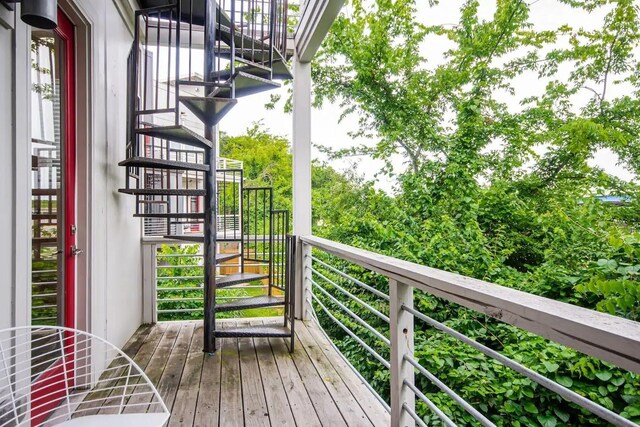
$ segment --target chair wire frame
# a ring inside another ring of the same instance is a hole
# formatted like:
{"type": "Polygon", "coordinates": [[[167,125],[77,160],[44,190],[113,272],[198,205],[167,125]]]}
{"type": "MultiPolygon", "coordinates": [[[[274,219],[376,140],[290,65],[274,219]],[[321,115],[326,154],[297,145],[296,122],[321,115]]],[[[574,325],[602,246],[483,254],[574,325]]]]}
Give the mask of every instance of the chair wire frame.
{"type": "Polygon", "coordinates": [[[158,391],[146,374],[127,354],[109,342],[93,334],[69,328],[53,326],[24,326],[0,330],[0,427],[19,426],[46,426],[63,425],[81,417],[83,424],[91,425],[92,417],[114,415],[114,425],[120,425],[123,418],[134,419],[135,425],[163,426],[170,414],[158,391]]]}

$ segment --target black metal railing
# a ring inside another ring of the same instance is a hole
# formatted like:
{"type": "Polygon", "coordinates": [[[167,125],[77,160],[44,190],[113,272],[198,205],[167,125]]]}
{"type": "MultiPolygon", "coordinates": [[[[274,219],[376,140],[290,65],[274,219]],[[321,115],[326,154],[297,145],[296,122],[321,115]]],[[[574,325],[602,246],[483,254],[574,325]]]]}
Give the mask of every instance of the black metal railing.
{"type": "Polygon", "coordinates": [[[287,272],[286,268],[287,264],[288,248],[287,236],[289,232],[289,212],[286,210],[271,210],[271,216],[272,244],[270,250],[270,255],[272,262],[271,280],[269,294],[272,295],[274,291],[285,291],[287,283],[287,272]]]}
{"type": "Polygon", "coordinates": [[[217,179],[218,183],[217,188],[218,197],[216,221],[216,227],[218,234],[218,241],[242,241],[242,207],[243,169],[217,169],[217,179]]]}
{"type": "Polygon", "coordinates": [[[243,195],[242,210],[243,252],[245,261],[262,262],[266,262],[271,263],[270,252],[272,244],[271,219],[271,213],[273,209],[273,189],[270,187],[258,187],[254,188],[243,188],[243,195]]]}
{"type": "Polygon", "coordinates": [[[274,60],[280,60],[286,55],[288,6],[286,0],[247,0],[195,1],[191,0],[163,6],[144,9],[136,11],[134,43],[129,58],[128,140],[136,155],[138,142],[134,131],[144,126],[173,125],[177,126],[184,123],[185,113],[181,111],[179,97],[183,95],[196,96],[216,96],[235,97],[233,77],[238,63],[253,65],[265,68],[260,77],[270,78],[274,60]],[[207,21],[215,21],[213,41],[207,31],[207,21]],[[207,43],[213,43],[214,49],[206,49],[207,43]]]}

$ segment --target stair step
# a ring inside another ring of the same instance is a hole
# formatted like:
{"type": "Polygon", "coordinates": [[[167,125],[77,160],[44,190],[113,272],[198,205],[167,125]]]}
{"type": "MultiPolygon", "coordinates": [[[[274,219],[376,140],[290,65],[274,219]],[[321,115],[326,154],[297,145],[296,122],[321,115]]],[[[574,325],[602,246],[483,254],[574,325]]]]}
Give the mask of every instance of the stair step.
{"type": "Polygon", "coordinates": [[[202,243],[204,242],[204,238],[202,234],[189,234],[187,235],[164,235],[163,238],[182,241],[198,243],[202,243]]]}
{"type": "MultiPolygon", "coordinates": [[[[252,64],[234,68],[236,73],[240,72],[263,79],[268,80],[271,78],[271,68],[258,64],[252,64]]],[[[223,70],[212,73],[212,78],[215,80],[229,80],[232,76],[231,69],[226,69],[228,70],[223,70]]]]}
{"type": "MultiPolygon", "coordinates": [[[[279,83],[241,71],[236,71],[235,76],[233,79],[235,83],[235,96],[239,97],[251,95],[265,91],[279,88],[281,86],[279,83]]],[[[231,88],[223,87],[218,89],[214,92],[216,96],[223,97],[231,97],[231,88]]]]}
{"type": "Polygon", "coordinates": [[[226,262],[235,259],[240,258],[241,254],[239,253],[219,253],[221,254],[216,254],[216,264],[218,264],[226,262]]]}
{"type": "Polygon", "coordinates": [[[203,164],[176,161],[135,156],[120,162],[119,166],[135,167],[180,170],[185,170],[200,171],[205,172],[209,171],[209,165],[203,164]]]}
{"type": "Polygon", "coordinates": [[[271,307],[284,305],[285,301],[283,297],[279,297],[264,295],[266,296],[261,296],[239,299],[234,301],[222,303],[216,305],[216,311],[219,312],[234,311],[267,307],[271,307]]]}
{"type": "Polygon", "coordinates": [[[212,146],[211,142],[189,129],[181,125],[175,126],[155,126],[136,129],[137,134],[163,139],[180,143],[198,148],[211,148],[212,146]]]}
{"type": "Polygon", "coordinates": [[[166,218],[164,219],[173,218],[181,218],[187,219],[204,218],[204,213],[136,213],[132,216],[142,218],[166,218]]]}
{"type": "MultiPolygon", "coordinates": [[[[235,46],[235,61],[245,63],[266,63],[269,59],[269,49],[261,50],[260,47],[264,43],[260,42],[261,43],[252,49],[250,44],[242,48],[238,45],[235,46]]],[[[229,60],[231,56],[231,49],[228,47],[222,47],[215,50],[215,53],[222,58],[229,60]]]]}
{"type": "Polygon", "coordinates": [[[255,326],[241,326],[216,330],[214,333],[215,337],[220,338],[253,337],[291,337],[291,330],[286,327],[278,325],[257,325],[255,326]]]}
{"type": "Polygon", "coordinates": [[[284,58],[280,56],[276,59],[275,53],[278,51],[274,48],[274,58],[272,66],[272,78],[274,79],[289,80],[293,79],[293,75],[286,62],[284,58]]]}
{"type": "Polygon", "coordinates": [[[216,287],[221,288],[247,283],[258,280],[266,279],[270,278],[268,274],[251,273],[237,273],[216,278],[216,287]]]}
{"type": "Polygon", "coordinates": [[[134,195],[157,196],[203,196],[206,194],[206,190],[202,189],[147,189],[126,188],[117,190],[121,193],[134,195]]]}
{"type": "Polygon", "coordinates": [[[209,126],[213,126],[219,123],[219,122],[231,109],[237,103],[236,99],[217,97],[206,97],[180,96],[179,98],[180,102],[184,105],[206,125],[209,126]]]}
{"type": "MultiPolygon", "coordinates": [[[[239,33],[237,27],[233,38],[237,55],[240,53],[248,56],[243,56],[243,58],[251,60],[255,62],[262,62],[268,60],[268,58],[270,47],[269,43],[253,37],[249,34],[245,33],[239,33]],[[256,60],[252,59],[255,57],[256,60]]],[[[225,22],[221,22],[218,28],[218,34],[223,42],[230,46],[232,38],[230,26],[225,24],[225,22]]]]}

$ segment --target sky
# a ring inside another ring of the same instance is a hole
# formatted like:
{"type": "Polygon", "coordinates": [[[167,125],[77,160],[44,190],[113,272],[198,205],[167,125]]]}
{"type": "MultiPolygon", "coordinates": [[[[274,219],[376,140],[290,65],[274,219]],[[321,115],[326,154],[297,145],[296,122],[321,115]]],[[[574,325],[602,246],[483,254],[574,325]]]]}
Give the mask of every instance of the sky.
{"type": "MultiPolygon", "coordinates": [[[[279,93],[285,99],[287,95],[287,88],[283,85],[282,89],[239,99],[238,103],[220,124],[220,130],[232,135],[239,135],[259,120],[263,127],[273,133],[292,139],[292,115],[283,112],[282,103],[274,110],[266,110],[264,106],[270,99],[271,93],[279,93]]],[[[312,142],[335,149],[346,148],[362,144],[375,144],[376,140],[352,139],[348,132],[357,130],[357,118],[354,114],[339,122],[340,110],[338,105],[325,104],[322,108],[312,110],[312,142]]],[[[551,29],[567,23],[586,29],[593,29],[601,26],[604,12],[591,13],[579,12],[554,0],[531,0],[531,19],[536,29],[551,29]]],[[[340,170],[353,169],[368,179],[377,180],[376,187],[386,191],[391,191],[394,184],[393,180],[376,174],[382,168],[382,163],[363,156],[330,161],[331,165],[340,170]]],[[[421,0],[418,15],[419,21],[427,25],[446,24],[457,23],[459,16],[459,10],[462,0],[442,0],[438,6],[429,7],[426,0],[421,0]]],[[[443,55],[450,46],[449,41],[440,37],[434,36],[426,40],[422,48],[422,54],[428,61],[430,67],[443,61],[443,55]]],[[[618,160],[614,153],[601,149],[590,163],[603,167],[607,172],[624,179],[633,179],[633,175],[617,164],[618,160]]],[[[542,93],[545,83],[539,80],[534,74],[520,77],[515,83],[521,96],[528,96],[542,93]]],[[[495,0],[480,0],[480,18],[490,19],[495,10],[496,4],[495,0]]],[[[391,160],[395,168],[400,170],[406,167],[401,157],[397,156],[391,160]]],[[[511,108],[519,108],[517,99],[504,98],[511,108]]],[[[315,159],[327,160],[318,150],[314,148],[313,155],[315,159]]],[[[614,97],[622,92],[624,88],[613,89],[608,92],[614,97]]]]}

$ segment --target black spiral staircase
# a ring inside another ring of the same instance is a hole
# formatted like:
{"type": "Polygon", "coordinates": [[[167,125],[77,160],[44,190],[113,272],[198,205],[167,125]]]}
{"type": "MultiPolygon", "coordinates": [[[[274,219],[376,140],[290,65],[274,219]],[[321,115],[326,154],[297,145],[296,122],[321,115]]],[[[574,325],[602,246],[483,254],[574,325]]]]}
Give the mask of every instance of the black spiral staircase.
{"type": "Polygon", "coordinates": [[[119,192],[134,195],[137,203],[134,216],[165,224],[165,238],[179,241],[203,243],[204,263],[204,352],[216,351],[216,337],[290,337],[293,350],[294,323],[293,266],[295,239],[288,234],[289,222],[288,211],[274,209],[272,188],[244,188],[242,169],[221,168],[218,163],[215,126],[237,104],[238,98],[280,87],[277,81],[293,78],[287,64],[287,0],[179,0],[175,4],[164,0],[141,1],[144,8],[136,12],[134,42],[129,59],[127,116],[128,120],[126,159],[118,164],[126,168],[126,186],[119,192]],[[228,329],[216,328],[216,312],[235,312],[264,307],[283,307],[283,325],[251,326],[228,329]],[[268,282],[264,295],[218,303],[216,296],[218,289],[244,285],[256,281],[268,282]],[[229,260],[240,260],[239,272],[219,274],[229,260]],[[189,226],[201,227],[202,234],[184,234],[180,231],[189,226]],[[186,124],[190,112],[202,125],[196,126],[186,124]],[[221,249],[228,244],[239,249],[235,252],[221,249]],[[253,266],[258,264],[269,267],[257,272],[253,266]]]}

